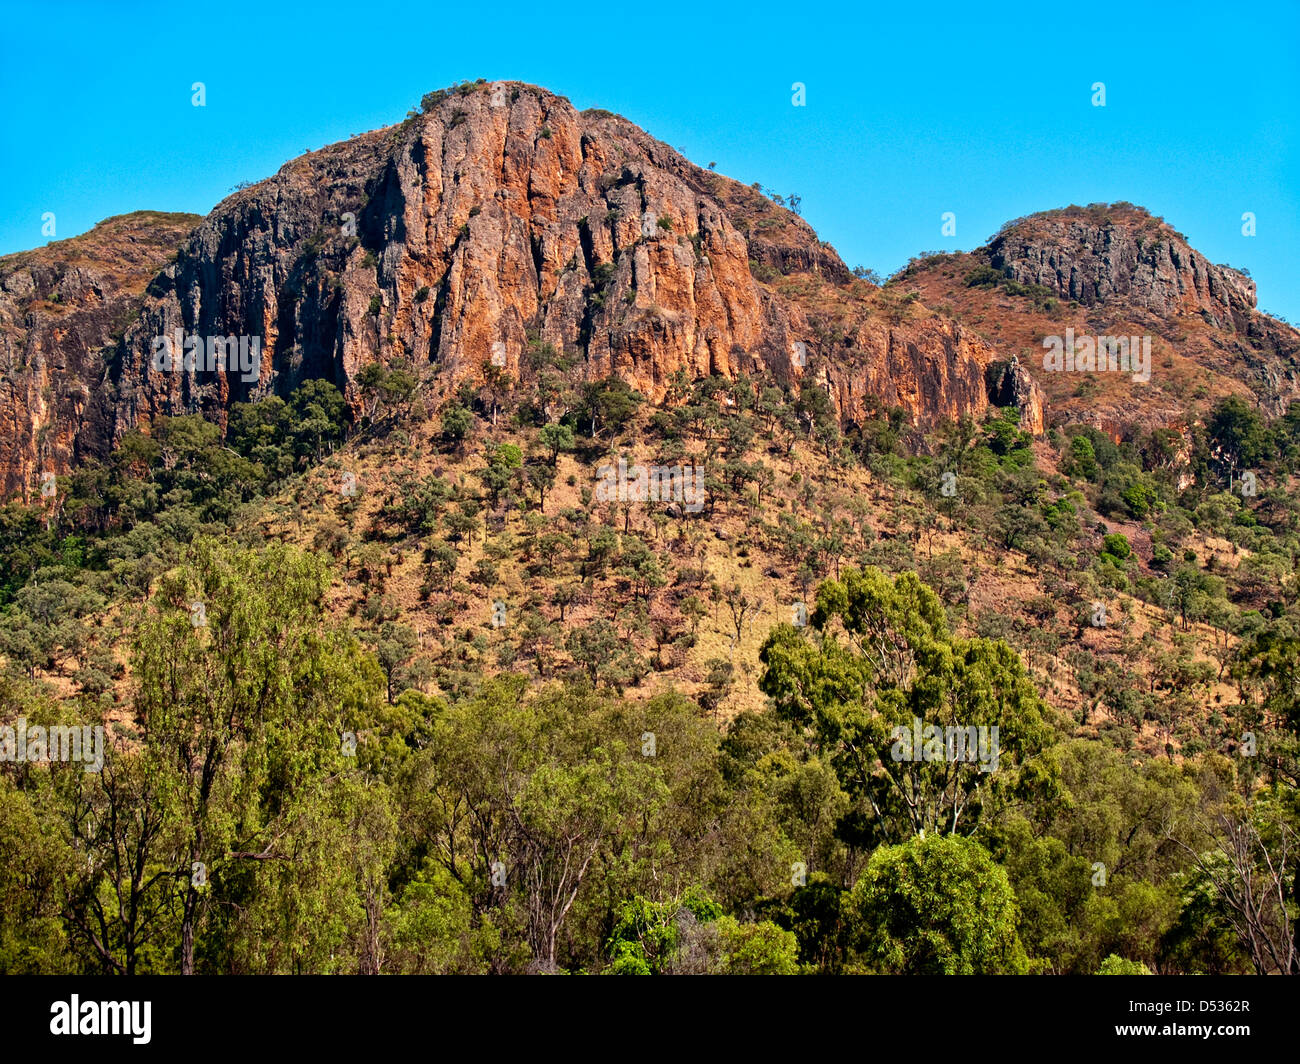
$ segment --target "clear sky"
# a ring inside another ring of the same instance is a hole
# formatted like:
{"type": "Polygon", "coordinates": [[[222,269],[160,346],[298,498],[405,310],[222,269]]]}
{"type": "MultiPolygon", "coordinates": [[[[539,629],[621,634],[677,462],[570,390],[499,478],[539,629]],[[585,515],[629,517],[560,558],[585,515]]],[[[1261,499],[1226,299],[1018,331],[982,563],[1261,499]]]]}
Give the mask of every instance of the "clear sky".
{"type": "Polygon", "coordinates": [[[0,254],[43,244],[42,214],[54,211],[57,238],[73,237],[106,216],[141,209],[207,212],[239,181],[263,179],[300,152],[401,120],[425,92],[465,79],[523,80],[567,96],[578,108],[601,107],[622,114],[697,162],[743,181],[802,196],[802,214],[846,259],[888,274],[921,251],[977,247],[1007,219],[1066,204],[1129,200],[1161,215],[1213,261],[1251,269],[1262,308],[1300,323],[1300,0],[1085,3],[721,3],[429,2],[421,3],[81,3],[4,1],[0,27],[0,254]],[[205,83],[206,107],[191,106],[191,84],[205,83]],[[956,236],[941,235],[942,214],[956,213],[956,236]],[[1242,236],[1242,214],[1254,212],[1257,236],[1242,236]],[[792,106],[793,83],[806,85],[806,107],[792,106]],[[1094,82],[1105,84],[1106,107],[1092,106],[1094,82]]]}

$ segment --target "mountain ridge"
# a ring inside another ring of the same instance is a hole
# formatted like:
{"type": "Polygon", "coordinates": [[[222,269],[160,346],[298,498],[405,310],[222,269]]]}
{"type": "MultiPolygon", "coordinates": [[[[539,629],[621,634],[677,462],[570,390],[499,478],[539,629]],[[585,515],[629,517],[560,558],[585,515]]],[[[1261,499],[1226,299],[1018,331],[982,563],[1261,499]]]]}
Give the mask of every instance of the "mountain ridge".
{"type": "MultiPolygon", "coordinates": [[[[64,473],[89,458],[102,458],[125,433],[163,416],[199,412],[223,425],[233,402],[289,392],[306,379],[325,378],[342,390],[353,425],[367,416],[359,380],[367,365],[410,365],[428,405],[447,402],[463,381],[513,383],[534,371],[530,350],[541,344],[578,359],[586,380],[615,376],[660,403],[680,378],[758,376],[793,390],[811,382],[825,392],[842,426],[851,427],[881,408],[900,408],[914,426],[988,412],[991,406],[1016,404],[1030,433],[1044,432],[1048,397],[1054,422],[1082,418],[1122,435],[1134,418],[1126,394],[1072,404],[1068,382],[1041,372],[1040,329],[988,328],[979,312],[951,312],[957,286],[914,261],[882,288],[856,277],[805,220],[751,187],[701,168],[620,116],[596,108],[578,112],[564,98],[521,82],[483,82],[430,93],[406,120],[294,158],[273,175],[228,195],[183,238],[146,284],[119,293],[118,321],[138,310],[117,335],[91,321],[60,330],[21,302],[39,289],[23,256],[50,257],[49,248],[0,258],[0,363],[10,394],[0,397],[0,419],[12,428],[0,461],[2,490],[30,497],[42,472],[64,473]],[[184,335],[258,337],[263,355],[255,381],[200,370],[167,372],[154,367],[156,337],[184,335]],[[69,364],[52,349],[67,340],[81,355],[69,364]],[[63,393],[56,402],[40,402],[42,388],[63,393]]],[[[1158,264],[1129,242],[1116,257],[1094,253],[1087,240],[1112,240],[1123,226],[1079,231],[1091,208],[1068,207],[1009,222],[987,246],[951,259],[999,272],[1020,291],[1045,292],[1091,313],[1133,293],[1135,264],[1145,263],[1167,297],[1145,311],[1207,311],[1210,328],[1233,333],[1246,382],[1259,381],[1264,408],[1277,412],[1300,391],[1300,334],[1254,309],[1255,284],[1237,271],[1213,266],[1182,242],[1158,264]],[[1082,252],[1062,236],[1057,221],[1071,218],[1082,252]]],[[[1191,415],[1187,398],[1146,404],[1143,423],[1184,424],[1191,415]]],[[[1198,367],[1226,344],[1211,336],[1190,360],[1198,367]]]]}

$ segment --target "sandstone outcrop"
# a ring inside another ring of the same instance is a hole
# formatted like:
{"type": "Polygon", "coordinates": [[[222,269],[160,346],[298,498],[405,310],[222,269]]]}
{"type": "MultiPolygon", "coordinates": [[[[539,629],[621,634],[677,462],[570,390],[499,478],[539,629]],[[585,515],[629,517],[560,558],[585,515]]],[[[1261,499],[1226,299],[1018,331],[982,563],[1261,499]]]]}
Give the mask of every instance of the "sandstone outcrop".
{"type": "MultiPolygon", "coordinates": [[[[746,186],[695,166],[624,119],[602,111],[578,112],[563,98],[521,83],[483,84],[434,94],[405,122],[296,158],[272,177],[229,196],[187,236],[173,260],[158,269],[112,351],[98,355],[112,334],[94,330],[48,361],[46,375],[16,375],[25,397],[2,411],[26,442],[5,454],[7,484],[30,483],[38,465],[62,470],[159,416],[197,412],[222,422],[230,403],[290,391],[306,378],[326,378],[341,387],[354,417],[362,411],[358,374],[374,362],[413,365],[433,407],[462,381],[499,371],[518,380],[530,374],[529,345],[547,344],[576,355],[588,380],[617,374],[654,402],[663,399],[674,377],[757,375],[795,385],[806,375],[826,389],[845,423],[862,417],[874,401],[904,408],[914,423],[987,411],[991,401],[986,371],[999,354],[976,334],[919,307],[881,309],[875,287],[858,280],[802,219],[746,186]],[[255,337],[262,356],[254,374],[158,364],[159,337],[255,337]],[[30,397],[49,383],[82,397],[47,411],[30,397]]],[[[1018,398],[1027,428],[1042,431],[1042,401],[1027,374],[1013,366],[1017,382],[997,393],[1018,398]]]]}

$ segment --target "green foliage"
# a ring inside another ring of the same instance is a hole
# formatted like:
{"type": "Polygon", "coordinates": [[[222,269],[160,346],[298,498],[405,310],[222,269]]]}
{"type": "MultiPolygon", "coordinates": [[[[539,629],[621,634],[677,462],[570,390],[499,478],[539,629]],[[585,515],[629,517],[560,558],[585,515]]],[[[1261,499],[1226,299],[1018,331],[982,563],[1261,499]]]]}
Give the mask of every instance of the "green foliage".
{"type": "Polygon", "coordinates": [[[952,836],[925,836],[875,851],[848,901],[857,961],[865,970],[893,974],[1022,974],[1028,970],[1028,961],[1016,930],[1019,912],[1007,875],[976,841],[952,836]]]}
{"type": "Polygon", "coordinates": [[[1208,438],[1219,460],[1229,469],[1256,468],[1268,462],[1274,445],[1266,426],[1259,413],[1238,396],[1230,396],[1220,401],[1210,414],[1206,427],[1208,438]]]}
{"type": "Polygon", "coordinates": [[[612,377],[601,381],[591,382],[583,386],[581,400],[575,413],[577,428],[586,427],[588,435],[594,438],[606,431],[617,433],[633,418],[644,399],[620,378],[612,377]]]}
{"type": "Polygon", "coordinates": [[[523,455],[519,447],[513,444],[499,444],[485,450],[486,468],[477,473],[490,497],[493,509],[499,505],[503,495],[507,494],[516,483],[518,473],[523,465],[523,455]]]}
{"type": "Polygon", "coordinates": [[[1132,549],[1126,536],[1120,532],[1104,536],[1103,545],[1102,559],[1118,565],[1132,556],[1132,549]]]}
{"type": "Polygon", "coordinates": [[[608,949],[611,963],[608,974],[629,975],[661,974],[671,969],[672,956],[681,944],[683,924],[707,922],[722,916],[722,908],[701,891],[691,887],[681,897],[657,903],[638,896],[623,903],[617,914],[615,926],[609,938],[608,949]],[[682,918],[689,915],[691,922],[682,918]]]}
{"type": "Polygon", "coordinates": [[[1096,480],[1099,473],[1099,468],[1091,440],[1087,436],[1081,435],[1073,438],[1070,445],[1069,469],[1077,475],[1081,476],[1088,480],[1096,480]]]}
{"type": "Polygon", "coordinates": [[[342,395],[335,386],[323,380],[307,380],[286,401],[273,396],[255,403],[238,403],[231,408],[227,434],[230,446],[241,455],[260,466],[267,486],[280,481],[314,462],[319,461],[342,441],[345,405],[342,395]]]}
{"type": "Polygon", "coordinates": [[[971,270],[965,277],[965,282],[968,287],[991,288],[999,286],[1006,282],[1007,276],[1001,271],[989,265],[980,265],[971,270]]]}
{"type": "Polygon", "coordinates": [[[441,421],[441,430],[443,437],[453,443],[458,444],[467,436],[472,426],[473,420],[472,414],[462,406],[451,405],[444,410],[441,421]]]}
{"type": "Polygon", "coordinates": [[[986,802],[1047,784],[1049,773],[1034,759],[1052,740],[1042,703],[1018,656],[1005,643],[952,637],[940,601],[912,572],[892,580],[876,569],[846,570],[839,581],[825,581],[818,589],[810,633],[783,623],[763,642],[761,689],[773,699],[777,712],[807,733],[829,757],[846,791],[870,809],[872,837],[900,839],[913,834],[972,830],[986,802]],[[915,721],[941,729],[962,729],[966,759],[913,759],[899,748],[904,734],[910,751],[915,721]],[[991,742],[980,764],[966,728],[998,728],[997,767],[991,766],[991,742]]]}
{"type": "Polygon", "coordinates": [[[549,452],[550,462],[554,466],[561,452],[569,450],[574,446],[575,438],[572,430],[568,425],[551,423],[543,426],[538,435],[538,442],[549,452]]]}
{"type": "Polygon", "coordinates": [[[1127,960],[1114,954],[1110,954],[1105,958],[1097,972],[1100,975],[1151,975],[1150,971],[1143,963],[1127,960]]]}
{"type": "MultiPolygon", "coordinates": [[[[39,972],[567,972],[1022,971],[1081,974],[1127,970],[1231,972],[1288,970],[1295,887],[1276,875],[1278,855],[1297,844],[1294,788],[1300,757],[1294,564],[1299,516],[1287,477],[1300,456],[1300,406],[1272,420],[1248,404],[1219,404],[1202,425],[1117,441],[1089,425],[1054,429],[1060,473],[1039,465],[1014,409],[931,429],[879,403],[844,427],[821,386],[675,374],[655,411],[622,381],[584,379],[583,357],[530,334],[515,378],[499,371],[458,389],[441,410],[442,452],[415,474],[399,460],[421,452],[417,371],[398,360],[358,373],[362,434],[348,454],[368,466],[365,505],[322,496],[321,476],[302,476],[344,443],[350,410],[326,381],[230,408],[226,432],[195,416],[161,420],[124,438],[109,459],[58,478],[58,506],[0,506],[0,720],[111,722],[103,775],[68,766],[0,763],[0,913],[0,970],[39,972]],[[609,454],[708,467],[709,519],[594,506],[582,469],[609,454]],[[900,745],[916,726],[999,729],[994,761],[913,758],[900,745]],[[808,627],[770,626],[795,596],[816,602],[808,627]],[[250,551],[268,532],[314,543],[337,562],[282,546],[250,551]],[[1242,935],[1241,897],[1266,898],[1252,936],[1242,935]],[[494,629],[482,602],[508,598],[511,623],[494,629]],[[482,460],[461,458],[480,415],[482,460]],[[1242,494],[1243,472],[1258,473],[1259,495],[1242,494]],[[1097,599],[1110,610],[1105,629],[1090,622],[1097,599]],[[1006,597],[1032,573],[1033,596],[1006,597]],[[1250,732],[1259,755],[1236,756],[1250,732]],[[764,639],[757,672],[750,633],[764,639]]],[[[609,287],[618,271],[608,263],[592,279],[609,287]]]]}

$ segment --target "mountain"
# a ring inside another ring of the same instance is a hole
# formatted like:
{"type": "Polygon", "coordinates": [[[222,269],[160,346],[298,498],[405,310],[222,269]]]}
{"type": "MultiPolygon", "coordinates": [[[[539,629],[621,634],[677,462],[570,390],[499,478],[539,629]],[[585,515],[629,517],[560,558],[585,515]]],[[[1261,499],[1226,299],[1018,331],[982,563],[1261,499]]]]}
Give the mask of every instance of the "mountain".
{"type": "Polygon", "coordinates": [[[1248,276],[1207,262],[1161,221],[1125,204],[1059,210],[1012,223],[977,252],[922,257],[882,286],[856,274],[779,198],[697,168],[624,121],[523,85],[481,84],[429,95],[405,123],[294,160],[273,178],[238,190],[206,218],[142,213],[108,220],[86,235],[0,260],[0,353],[7,485],[35,502],[0,504],[0,972],[60,973],[819,972],[1294,972],[1300,763],[1300,407],[1282,412],[1294,394],[1295,330],[1259,312],[1248,276]],[[1150,336],[1150,376],[1081,371],[1073,340],[1150,336]],[[246,371],[183,366],[192,339],[246,371]],[[1073,369],[1045,370],[1043,339],[1066,336],[1073,369]],[[918,919],[954,951],[912,950],[918,919]]]}
{"type": "Polygon", "coordinates": [[[825,391],[843,428],[895,407],[917,427],[1014,403],[1031,434],[1069,421],[1092,424],[1118,439],[1152,427],[1184,428],[1222,395],[1241,394],[1275,415],[1300,395],[1300,332],[1256,309],[1255,284],[1243,272],[1211,264],[1165,222],[1130,204],[1071,207],[1015,220],[975,252],[917,258],[882,288],[857,278],[806,222],[756,189],[698,167],[622,118],[600,110],[578,112],[564,99],[528,84],[483,82],[429,94],[405,121],[296,158],[267,180],[239,189],[205,218],[142,212],[108,220],[81,237],[0,259],[0,423],[0,489],[30,498],[44,472],[64,473],[160,416],[199,412],[223,424],[230,403],[290,392],[305,379],[323,378],[342,390],[353,425],[366,415],[360,379],[370,365],[412,367],[427,405],[440,406],[462,383],[523,382],[537,371],[533,352],[546,345],[576,360],[588,381],[616,375],[653,401],[664,400],[677,377],[756,375],[794,389],[809,380],[825,391]],[[1045,371],[1043,339],[1071,335],[1152,337],[1151,379],[1045,371]],[[172,371],[155,368],[159,337],[244,337],[260,356],[241,373],[185,368],[179,351],[172,371]]]}
{"type": "MultiPolygon", "coordinates": [[[[675,376],[760,374],[787,385],[808,378],[827,391],[843,424],[860,419],[877,405],[903,408],[914,424],[986,411],[992,403],[1019,403],[1025,428],[1042,431],[1042,403],[1028,376],[973,331],[857,279],[801,218],[740,183],[699,168],[623,119],[603,111],[578,112],[562,97],[519,83],[480,84],[427,95],[421,112],[401,123],[295,159],[270,178],[229,196],[175,249],[176,231],[133,233],[122,219],[104,225],[131,245],[159,237],[157,276],[129,293],[133,319],[118,339],[81,313],[100,304],[94,289],[67,291],[67,326],[38,338],[43,319],[24,316],[23,293],[36,292],[20,255],[0,260],[0,287],[17,299],[0,318],[12,389],[30,394],[53,372],[75,396],[102,389],[98,402],[64,401],[50,408],[11,399],[0,413],[21,444],[8,448],[0,472],[6,489],[30,492],[40,471],[61,471],[157,416],[200,411],[220,421],[230,402],[290,391],[305,378],[326,378],[342,389],[354,420],[364,413],[358,378],[368,365],[413,365],[433,403],[498,368],[508,377],[527,377],[529,341],[579,355],[587,379],[619,376],[654,401],[664,398],[675,376]],[[261,358],[256,374],[154,369],[157,338],[177,335],[256,338],[261,358]],[[81,354],[65,363],[49,344],[68,344],[81,354]]],[[[82,245],[70,240],[41,251],[53,272],[70,272],[82,245]]]]}
{"type": "Polygon", "coordinates": [[[1245,272],[1209,262],[1166,222],[1129,203],[1052,210],[1009,222],[984,246],[966,254],[938,254],[915,260],[890,283],[955,317],[1005,354],[1016,354],[1048,398],[1052,423],[1085,422],[1122,437],[1139,428],[1182,427],[1222,396],[1238,394],[1275,416],[1300,397],[1300,331],[1256,308],[1256,285],[1245,272]],[[1078,335],[1152,337],[1151,380],[1138,383],[1121,374],[1078,375],[1044,370],[1044,336],[1063,336],[1068,327],[1078,335]]]}

